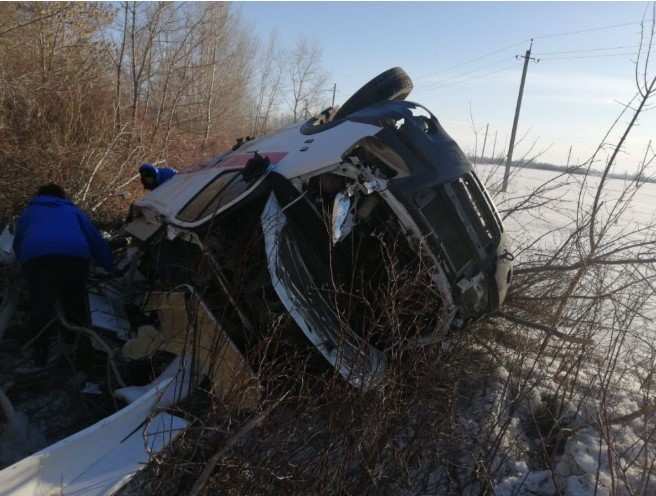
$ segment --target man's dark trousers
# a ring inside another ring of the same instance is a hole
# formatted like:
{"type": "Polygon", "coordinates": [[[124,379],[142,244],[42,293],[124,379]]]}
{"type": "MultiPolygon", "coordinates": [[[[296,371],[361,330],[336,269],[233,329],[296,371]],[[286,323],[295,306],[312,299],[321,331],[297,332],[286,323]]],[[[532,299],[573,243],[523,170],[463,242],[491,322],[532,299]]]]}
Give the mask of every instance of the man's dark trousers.
{"type": "MultiPolygon", "coordinates": [[[[55,305],[57,301],[61,302],[67,320],[77,324],[87,325],[86,283],[89,270],[89,262],[86,258],[55,255],[33,258],[23,265],[24,273],[27,279],[31,302],[31,337],[35,336],[56,316],[55,305]]],[[[44,365],[48,357],[48,338],[58,326],[54,323],[48,330],[42,333],[35,343],[35,359],[38,365],[44,365]]]]}

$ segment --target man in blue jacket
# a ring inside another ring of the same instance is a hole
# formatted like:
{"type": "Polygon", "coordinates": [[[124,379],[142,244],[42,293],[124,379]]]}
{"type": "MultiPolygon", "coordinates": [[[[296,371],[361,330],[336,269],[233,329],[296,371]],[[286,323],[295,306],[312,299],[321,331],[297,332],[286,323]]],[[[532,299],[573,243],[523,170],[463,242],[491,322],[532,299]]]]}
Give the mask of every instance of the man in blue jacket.
{"type": "Polygon", "coordinates": [[[166,167],[156,167],[151,164],[145,163],[139,167],[139,172],[144,189],[149,190],[153,190],[176,175],[177,171],[175,169],[166,167]]]}
{"type": "Polygon", "coordinates": [[[35,343],[35,360],[38,365],[44,365],[48,357],[48,340],[44,328],[52,322],[55,316],[55,304],[59,299],[68,318],[74,322],[86,324],[86,285],[89,269],[89,262],[91,258],[110,273],[112,269],[112,254],[109,246],[85,214],[66,198],[64,190],[59,185],[49,184],[41,187],[22,213],[17,223],[14,242],[14,250],[27,280],[32,302],[31,323],[32,337],[42,333],[35,343]]]}

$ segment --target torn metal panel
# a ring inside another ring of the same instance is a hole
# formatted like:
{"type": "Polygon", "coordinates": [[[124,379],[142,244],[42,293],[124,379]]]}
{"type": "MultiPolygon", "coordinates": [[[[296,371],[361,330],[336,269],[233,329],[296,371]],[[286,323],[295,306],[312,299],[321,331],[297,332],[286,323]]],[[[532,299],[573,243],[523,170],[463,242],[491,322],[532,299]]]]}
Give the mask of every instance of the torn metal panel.
{"type": "Polygon", "coordinates": [[[123,228],[125,232],[133,236],[137,239],[144,242],[151,238],[161,227],[161,223],[151,221],[143,217],[140,217],[124,226],[123,228]]]}
{"type": "Polygon", "coordinates": [[[268,267],[275,291],[296,323],[310,341],[326,359],[331,364],[339,371],[342,376],[354,385],[366,388],[374,385],[384,372],[385,366],[384,354],[353,333],[344,328],[334,310],[323,297],[310,272],[303,262],[303,256],[295,242],[285,231],[288,221],[273,193],[269,199],[262,214],[262,227],[264,233],[268,267]]]}
{"type": "Polygon", "coordinates": [[[502,234],[500,242],[497,251],[497,265],[495,274],[495,278],[498,290],[497,297],[497,305],[501,305],[505,300],[512,278],[512,261],[515,259],[509,251],[509,245],[506,234],[502,234]]]}
{"type": "Polygon", "coordinates": [[[160,331],[147,327],[141,328],[138,337],[124,344],[123,355],[135,359],[148,356],[158,350],[170,352],[180,356],[193,357],[196,362],[196,370],[201,374],[207,375],[212,383],[212,392],[218,396],[229,406],[240,408],[255,408],[260,402],[260,391],[258,379],[250,366],[203,301],[193,291],[189,296],[181,292],[163,293],[159,292],[151,293],[145,306],[146,310],[157,310],[160,322],[160,331]]]}
{"type": "Polygon", "coordinates": [[[335,245],[351,233],[355,225],[355,219],[354,212],[356,211],[357,207],[353,205],[354,201],[349,195],[339,192],[335,197],[333,206],[332,219],[332,243],[335,245]]]}
{"type": "Polygon", "coordinates": [[[188,315],[186,311],[186,293],[179,291],[172,292],[153,292],[148,295],[143,307],[144,311],[149,312],[156,311],[160,322],[160,330],[164,341],[169,349],[177,350],[177,339],[181,340],[179,345],[184,346],[189,328],[189,322],[188,315]]]}
{"type": "Polygon", "coordinates": [[[159,451],[177,437],[186,424],[184,420],[164,414],[154,423],[147,421],[158,406],[168,387],[175,387],[175,380],[170,378],[113,415],[22,460],[0,472],[0,486],[3,496],[92,496],[111,495],[148,461],[150,453],[145,449],[144,442],[153,448],[152,452],[159,451]],[[146,424],[145,434],[142,428],[146,424]]]}
{"type": "Polygon", "coordinates": [[[197,342],[200,350],[200,360],[208,369],[208,374],[212,383],[212,392],[220,398],[226,405],[252,409],[260,403],[261,395],[259,380],[244,357],[216,320],[204,302],[199,299],[194,304],[198,307],[195,324],[200,331],[200,337],[197,342]]]}
{"type": "Polygon", "coordinates": [[[122,348],[122,355],[131,360],[138,360],[149,357],[162,348],[165,338],[162,333],[152,325],[139,326],[136,336],[125,343],[122,348]]]}
{"type": "Polygon", "coordinates": [[[89,290],[88,295],[88,300],[91,326],[114,333],[120,339],[124,341],[129,338],[130,327],[130,323],[125,312],[123,296],[116,289],[106,285],[100,285],[89,290]]]}
{"type": "Polygon", "coordinates": [[[137,239],[144,242],[151,238],[163,225],[159,222],[148,219],[145,217],[139,217],[123,227],[123,230],[137,239]]]}

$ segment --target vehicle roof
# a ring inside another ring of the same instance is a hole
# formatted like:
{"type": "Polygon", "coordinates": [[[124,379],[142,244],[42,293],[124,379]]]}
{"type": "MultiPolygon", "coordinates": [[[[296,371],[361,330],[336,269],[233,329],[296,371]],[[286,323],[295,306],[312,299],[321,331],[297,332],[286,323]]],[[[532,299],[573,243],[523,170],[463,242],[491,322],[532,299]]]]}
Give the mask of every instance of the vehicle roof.
{"type": "MultiPolygon", "coordinates": [[[[365,137],[375,135],[381,128],[374,125],[345,120],[335,125],[307,136],[301,132],[301,124],[297,124],[247,142],[236,150],[225,153],[203,163],[196,169],[179,173],[168,181],[135,202],[136,207],[154,210],[169,223],[185,226],[191,224],[176,219],[178,212],[220,174],[225,171],[242,169],[257,150],[259,154],[269,156],[273,167],[276,172],[288,178],[303,176],[340,162],[344,153],[365,137]]],[[[222,209],[213,214],[221,214],[222,209]]]]}

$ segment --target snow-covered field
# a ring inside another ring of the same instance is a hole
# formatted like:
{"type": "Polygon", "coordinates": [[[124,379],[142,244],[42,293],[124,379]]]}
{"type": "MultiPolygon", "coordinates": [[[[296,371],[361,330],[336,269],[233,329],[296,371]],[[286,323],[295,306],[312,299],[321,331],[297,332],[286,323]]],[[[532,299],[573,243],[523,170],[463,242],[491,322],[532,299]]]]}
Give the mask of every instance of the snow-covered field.
{"type": "MultiPolygon", "coordinates": [[[[656,457],[656,424],[651,415],[629,415],[651,403],[651,371],[655,362],[656,339],[652,322],[656,314],[652,300],[641,309],[643,314],[630,323],[631,329],[624,340],[618,338],[616,331],[599,331],[587,360],[576,365],[576,386],[569,392],[572,368],[558,356],[547,352],[531,355],[522,363],[520,375],[530,368],[534,368],[531,378],[522,383],[525,394],[508,386],[517,382],[507,368],[500,367],[483,397],[463,414],[475,425],[481,425],[481,412],[494,420],[490,423],[492,432],[503,432],[495,461],[494,494],[501,496],[535,496],[656,495],[656,478],[653,474],[656,457]],[[552,446],[551,464],[538,462],[545,448],[541,438],[545,433],[534,430],[541,422],[560,432],[559,446],[552,446]],[[614,368],[609,367],[610,356],[618,360],[614,368]],[[561,400],[560,408],[553,404],[554,398],[561,400]]],[[[528,169],[514,170],[507,194],[494,193],[504,174],[500,167],[479,164],[477,171],[482,181],[487,184],[502,215],[509,206],[548,181],[553,181],[541,196],[545,203],[537,208],[518,212],[506,219],[505,226],[514,243],[519,263],[528,244],[546,250],[555,246],[571,233],[574,228],[583,176],[560,176],[555,172],[528,169]]],[[[645,183],[635,190],[632,201],[621,218],[610,226],[608,239],[654,240],[654,203],[656,199],[656,184],[645,183]]],[[[625,181],[613,179],[607,183],[601,220],[608,215],[627,185],[625,181]]],[[[591,204],[599,178],[590,178],[582,203],[587,209],[591,204]]],[[[517,362],[516,351],[501,347],[498,351],[509,365],[517,362]]]]}
{"type": "MultiPolygon", "coordinates": [[[[561,175],[555,172],[532,169],[512,169],[507,194],[495,193],[501,183],[503,176],[503,167],[487,164],[479,164],[476,168],[481,181],[486,184],[494,196],[496,204],[501,211],[516,203],[518,199],[546,184],[545,190],[540,196],[546,200],[553,200],[542,208],[519,212],[509,217],[505,222],[506,228],[517,241],[533,240],[556,228],[572,226],[575,219],[581,186],[585,181],[588,194],[584,203],[589,206],[594,192],[600,181],[599,176],[586,179],[581,175],[561,175]]],[[[643,183],[637,190],[622,220],[622,224],[616,226],[615,233],[626,232],[641,227],[653,225],[656,218],[656,183],[643,183]]],[[[609,204],[620,197],[628,182],[617,179],[609,179],[605,187],[604,204],[609,204]]],[[[653,238],[655,232],[646,232],[644,236],[653,238]]],[[[545,241],[555,241],[548,237],[545,241]]]]}

